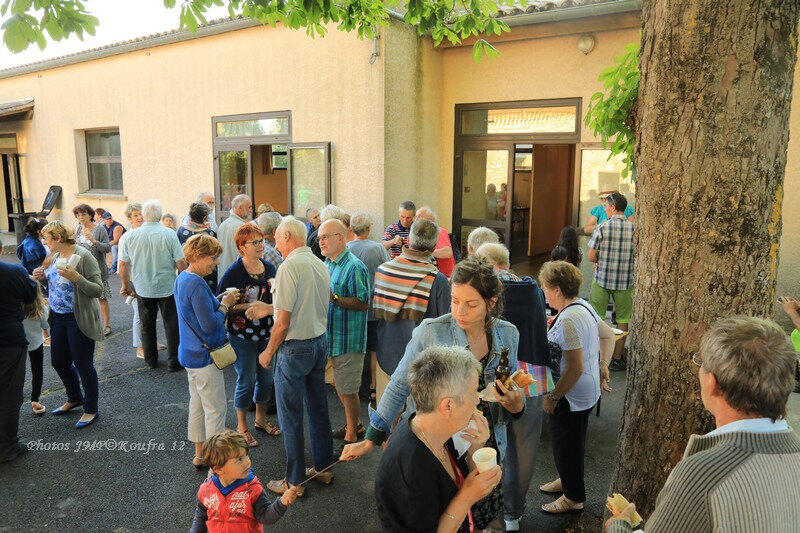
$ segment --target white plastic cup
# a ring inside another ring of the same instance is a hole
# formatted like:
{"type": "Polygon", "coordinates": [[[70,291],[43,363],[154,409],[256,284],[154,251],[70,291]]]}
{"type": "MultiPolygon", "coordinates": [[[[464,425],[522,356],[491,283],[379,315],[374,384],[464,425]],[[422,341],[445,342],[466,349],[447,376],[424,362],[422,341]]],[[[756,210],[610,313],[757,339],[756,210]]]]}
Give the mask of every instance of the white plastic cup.
{"type": "Polygon", "coordinates": [[[472,457],[477,469],[480,474],[497,466],[497,451],[490,447],[483,447],[474,452],[472,457]]]}

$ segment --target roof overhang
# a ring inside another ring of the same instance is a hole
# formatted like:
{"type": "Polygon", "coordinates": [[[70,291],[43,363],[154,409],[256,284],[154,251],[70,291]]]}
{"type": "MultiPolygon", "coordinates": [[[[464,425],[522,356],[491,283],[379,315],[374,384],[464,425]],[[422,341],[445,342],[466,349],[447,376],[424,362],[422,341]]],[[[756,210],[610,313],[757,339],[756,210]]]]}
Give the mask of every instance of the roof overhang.
{"type": "Polygon", "coordinates": [[[34,102],[34,98],[28,98],[0,103],[0,122],[6,122],[31,119],[33,115],[34,102]]]}

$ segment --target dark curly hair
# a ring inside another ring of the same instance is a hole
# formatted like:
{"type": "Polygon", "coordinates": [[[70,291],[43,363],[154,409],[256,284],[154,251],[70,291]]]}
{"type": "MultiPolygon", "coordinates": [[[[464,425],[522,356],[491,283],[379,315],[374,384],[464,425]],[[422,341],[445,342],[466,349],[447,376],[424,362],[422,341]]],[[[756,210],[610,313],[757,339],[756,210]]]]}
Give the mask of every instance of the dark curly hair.
{"type": "Polygon", "coordinates": [[[190,205],[188,213],[191,221],[197,224],[201,225],[205,223],[207,218],[211,211],[209,206],[207,204],[200,202],[195,202],[190,205]]]}
{"type": "Polygon", "coordinates": [[[487,313],[485,321],[487,332],[493,324],[494,319],[499,318],[503,310],[503,284],[495,272],[492,265],[487,259],[473,255],[468,257],[457,264],[452,273],[450,280],[451,286],[455,284],[467,284],[476,290],[484,300],[487,306],[487,313]],[[497,297],[496,303],[492,306],[490,301],[497,297]]]}

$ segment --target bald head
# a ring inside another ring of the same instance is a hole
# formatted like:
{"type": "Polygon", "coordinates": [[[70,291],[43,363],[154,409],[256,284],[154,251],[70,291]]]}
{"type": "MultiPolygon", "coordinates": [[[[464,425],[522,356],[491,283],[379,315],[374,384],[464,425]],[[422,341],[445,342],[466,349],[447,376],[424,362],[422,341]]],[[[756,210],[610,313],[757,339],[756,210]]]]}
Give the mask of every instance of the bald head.
{"type": "Polygon", "coordinates": [[[346,243],[347,227],[339,220],[334,218],[326,220],[320,225],[317,236],[319,241],[320,249],[323,256],[331,260],[335,260],[346,248],[346,243]]]}

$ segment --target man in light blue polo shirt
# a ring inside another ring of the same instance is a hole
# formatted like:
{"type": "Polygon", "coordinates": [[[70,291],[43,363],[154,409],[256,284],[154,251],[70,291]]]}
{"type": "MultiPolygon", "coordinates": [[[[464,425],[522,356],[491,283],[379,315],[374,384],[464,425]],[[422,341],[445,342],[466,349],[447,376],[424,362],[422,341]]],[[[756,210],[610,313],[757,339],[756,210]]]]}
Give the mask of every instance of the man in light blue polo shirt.
{"type": "Polygon", "coordinates": [[[121,294],[125,296],[138,296],[137,301],[142,330],[142,345],[146,362],[152,369],[158,366],[158,356],[156,334],[156,316],[160,310],[167,339],[169,372],[181,370],[177,353],[179,340],[177,311],[173,295],[173,289],[176,276],[176,267],[179,271],[187,268],[183,252],[175,231],[161,225],[162,206],[159,200],[149,200],[142,205],[143,225],[129,232],[119,258],[119,271],[122,281],[121,294]]]}

